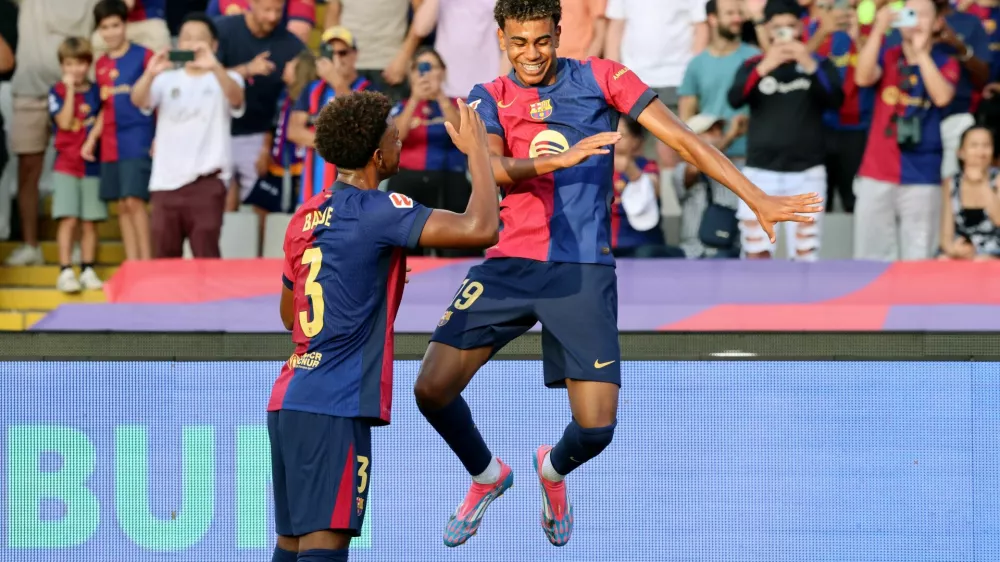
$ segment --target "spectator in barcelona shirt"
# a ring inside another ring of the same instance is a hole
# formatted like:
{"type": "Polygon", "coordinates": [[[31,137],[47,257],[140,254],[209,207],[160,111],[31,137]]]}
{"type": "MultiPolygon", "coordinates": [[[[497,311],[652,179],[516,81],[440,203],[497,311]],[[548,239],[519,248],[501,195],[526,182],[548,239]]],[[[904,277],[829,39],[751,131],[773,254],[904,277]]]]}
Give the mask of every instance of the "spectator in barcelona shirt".
{"type": "Polygon", "coordinates": [[[150,154],[154,132],[154,122],[150,116],[142,114],[132,103],[130,98],[133,85],[140,78],[153,55],[152,51],[129,41],[126,34],[127,6],[123,0],[102,0],[93,8],[97,29],[108,49],[96,62],[96,80],[102,99],[101,114],[83,148],[86,159],[92,158],[96,144],[100,139],[101,183],[101,198],[106,201],[119,201],[119,219],[126,260],[149,260],[152,254],[148,214],[146,204],[149,198],[150,154]]]}
{"type": "Polygon", "coordinates": [[[899,15],[891,6],[885,6],[878,11],[871,34],[860,53],[855,78],[860,87],[876,87],[875,106],[864,158],[855,183],[854,259],[890,261],[897,260],[921,260],[931,257],[937,245],[943,147],[941,124],[954,97],[960,78],[959,63],[942,50],[933,48],[933,37],[944,26],[939,9],[931,0],[908,0],[906,7],[917,15],[915,25],[901,29],[901,43],[883,49],[883,38],[899,15]]]}
{"type": "MultiPolygon", "coordinates": [[[[147,48],[155,52],[170,47],[170,32],[166,20],[166,6],[167,0],[124,0],[128,10],[128,15],[126,23],[126,36],[129,41],[147,48]]],[[[102,53],[108,49],[101,36],[99,32],[95,32],[92,37],[95,52],[102,53]]]]}
{"type": "Polygon", "coordinates": [[[827,133],[826,165],[828,190],[827,209],[831,208],[836,195],[840,200],[842,209],[848,213],[853,212],[855,197],[853,193],[853,184],[863,156],[874,103],[874,89],[857,87],[854,77],[859,49],[860,27],[856,13],[853,8],[838,8],[833,0],[810,0],[809,11],[804,20],[808,46],[810,50],[830,60],[839,71],[844,95],[844,102],[838,111],[829,110],[823,118],[827,133]]]}
{"type": "MultiPolygon", "coordinates": [[[[310,35],[315,25],[315,5],[314,0],[287,0],[284,9],[280,25],[284,26],[304,43],[308,43],[310,35]]],[[[206,13],[213,17],[244,14],[249,8],[250,0],[210,0],[206,9],[206,13]]]]}
{"type": "MultiPolygon", "coordinates": [[[[748,157],[743,173],[769,195],[795,195],[812,192],[824,194],[826,190],[825,147],[823,116],[826,111],[839,108],[844,99],[838,71],[829,60],[810,52],[802,40],[803,25],[799,18],[801,7],[792,0],[769,0],[764,11],[771,40],[763,55],[749,59],[741,66],[729,94],[729,101],[734,108],[749,104],[748,157]]],[[[788,242],[789,258],[808,261],[817,260],[820,246],[820,227],[823,216],[820,212],[813,223],[786,224],[784,232],[788,242]]],[[[771,258],[774,248],[749,207],[741,201],[738,212],[742,251],[747,258],[771,258]]]]}
{"type": "MultiPolygon", "coordinates": [[[[414,56],[410,78],[410,97],[396,104],[390,113],[396,124],[402,146],[398,173],[389,180],[388,189],[408,196],[424,206],[445,209],[460,213],[467,207],[472,187],[466,176],[466,158],[454,145],[444,123],[458,124],[459,116],[456,98],[448,96],[443,90],[447,68],[439,53],[429,47],[421,47],[414,56]]],[[[450,257],[482,255],[482,251],[454,250],[435,250],[437,256],[450,257]]],[[[413,250],[419,256],[421,250],[413,250]]]]}
{"type": "Polygon", "coordinates": [[[226,209],[234,212],[249,195],[258,178],[257,163],[269,153],[271,148],[267,143],[267,135],[271,132],[278,101],[285,87],[282,78],[284,66],[296,57],[305,47],[302,41],[280,24],[285,7],[285,0],[249,0],[249,10],[241,14],[220,17],[215,22],[219,36],[218,59],[225,67],[236,71],[245,81],[245,110],[242,116],[234,120],[231,129],[234,185],[230,188],[226,209]]]}
{"type": "Polygon", "coordinates": [[[157,112],[157,146],[150,185],[154,203],[152,221],[157,258],[181,258],[185,237],[189,240],[195,258],[220,258],[219,243],[226,199],[226,187],[231,171],[231,147],[229,130],[233,118],[238,118],[244,110],[243,78],[233,70],[227,70],[215,57],[218,41],[218,32],[212,20],[203,13],[189,14],[179,32],[178,49],[194,52],[194,60],[174,70],[165,50],[156,54],[132,92],[132,102],[146,114],[157,112]]]}
{"type": "MultiPolygon", "coordinates": [[[[761,53],[758,49],[742,42],[740,33],[743,23],[741,0],[709,0],[705,6],[711,38],[708,47],[692,59],[685,72],[683,81],[678,91],[679,99],[679,117],[686,122],[697,114],[702,113],[729,121],[738,115],[749,115],[748,108],[735,109],[729,104],[728,93],[737,72],[746,60],[761,53]]],[[[735,163],[740,166],[746,163],[746,138],[739,134],[728,147],[725,153],[735,163]]]]}
{"type": "Polygon", "coordinates": [[[1000,259],[1000,172],[993,166],[994,140],[992,132],[985,127],[977,126],[969,129],[963,133],[959,151],[960,171],[952,178],[945,178],[946,189],[942,191],[941,237],[939,259],[989,261],[1000,259]]]}
{"type": "Polygon", "coordinates": [[[302,91],[293,108],[289,123],[288,139],[297,145],[306,149],[300,199],[304,202],[331,186],[336,178],[336,168],[321,157],[315,149],[315,121],[320,111],[334,97],[346,95],[353,91],[361,91],[369,89],[372,83],[356,69],[358,50],[354,35],[345,27],[334,27],[324,31],[317,67],[318,78],[302,91]]]}
{"type": "Polygon", "coordinates": [[[58,219],[57,239],[61,271],[56,284],[58,290],[73,294],[83,289],[100,290],[104,286],[94,270],[97,247],[96,223],[107,219],[107,206],[100,198],[100,167],[97,163],[84,161],[81,151],[89,133],[96,122],[101,103],[98,89],[88,81],[87,76],[94,55],[88,40],[80,38],[69,38],[60,45],[58,55],[64,74],[62,81],[52,87],[49,98],[49,109],[53,120],[56,157],[54,164],[52,212],[53,218],[58,219]],[[73,239],[78,223],[81,228],[81,276],[77,278],[71,266],[73,239]]]}

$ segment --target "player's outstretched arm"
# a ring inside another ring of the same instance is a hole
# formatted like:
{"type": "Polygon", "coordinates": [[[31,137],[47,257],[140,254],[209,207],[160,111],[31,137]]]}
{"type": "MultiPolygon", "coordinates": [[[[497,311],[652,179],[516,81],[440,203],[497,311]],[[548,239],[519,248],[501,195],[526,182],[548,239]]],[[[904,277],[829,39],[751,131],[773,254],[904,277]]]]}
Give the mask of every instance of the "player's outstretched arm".
{"type": "Polygon", "coordinates": [[[775,241],[774,224],[778,222],[813,222],[813,218],[799,213],[816,213],[822,210],[822,198],[816,193],[787,197],[769,196],[751,182],[715,147],[703,141],[673,115],[659,99],[652,101],[639,115],[638,121],[657,138],[675,150],[683,159],[728,188],[749,205],[773,243],[775,241]]]}
{"type": "Polygon", "coordinates": [[[499,198],[490,159],[486,129],[477,112],[459,100],[460,125],[457,130],[451,123],[445,123],[446,128],[456,147],[468,156],[469,169],[472,177],[472,192],[465,212],[460,214],[438,209],[433,210],[423,228],[418,244],[423,247],[482,248],[494,245],[498,241],[499,218],[499,198]]]}
{"type": "Polygon", "coordinates": [[[511,184],[577,165],[592,156],[610,153],[610,148],[622,138],[618,132],[603,132],[584,139],[562,154],[520,159],[504,156],[504,143],[502,138],[496,135],[489,135],[489,144],[492,157],[492,170],[497,182],[503,184],[511,184]]]}

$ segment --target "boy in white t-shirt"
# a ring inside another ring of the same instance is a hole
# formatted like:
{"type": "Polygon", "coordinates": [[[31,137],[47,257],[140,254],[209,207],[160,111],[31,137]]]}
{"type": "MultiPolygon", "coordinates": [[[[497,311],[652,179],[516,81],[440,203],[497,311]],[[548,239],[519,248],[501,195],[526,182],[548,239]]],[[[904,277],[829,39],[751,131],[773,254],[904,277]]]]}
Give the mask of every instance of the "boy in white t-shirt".
{"type": "Polygon", "coordinates": [[[155,258],[181,257],[184,238],[189,239],[193,255],[199,258],[220,258],[219,240],[225,206],[226,186],[231,176],[232,160],[230,138],[230,119],[240,117],[244,110],[244,81],[236,72],[225,70],[215,57],[218,36],[214,23],[204,14],[196,13],[188,16],[180,28],[177,49],[193,59],[174,69],[167,51],[161,51],[152,58],[143,76],[133,87],[132,102],[145,112],[157,111],[155,146],[149,190],[153,204],[151,220],[155,258]]]}

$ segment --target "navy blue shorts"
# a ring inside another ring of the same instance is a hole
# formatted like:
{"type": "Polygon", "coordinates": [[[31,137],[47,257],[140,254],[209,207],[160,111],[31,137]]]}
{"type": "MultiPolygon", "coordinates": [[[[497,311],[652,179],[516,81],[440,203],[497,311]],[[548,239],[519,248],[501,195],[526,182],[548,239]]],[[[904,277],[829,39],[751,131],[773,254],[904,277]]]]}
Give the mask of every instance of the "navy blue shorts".
{"type": "Polygon", "coordinates": [[[610,382],[621,385],[620,352],[617,322],[618,301],[616,270],[610,265],[544,262],[518,258],[489,259],[472,268],[438,325],[431,340],[460,349],[492,347],[494,354],[508,343],[526,332],[537,322],[542,323],[542,346],[545,384],[549,387],[564,387],[566,379],[610,382]]]}
{"type": "Polygon", "coordinates": [[[149,201],[149,186],[151,170],[151,160],[147,158],[136,158],[110,162],[101,163],[100,198],[105,201],[115,201],[130,197],[138,198],[144,201],[149,201]]]}
{"type": "Polygon", "coordinates": [[[365,514],[370,483],[371,441],[371,425],[364,420],[287,410],[268,412],[268,429],[271,451],[272,477],[275,505],[275,530],[278,535],[296,537],[321,530],[333,530],[359,537],[365,514]]]}
{"type": "Polygon", "coordinates": [[[243,203],[258,207],[270,213],[293,213],[300,193],[301,176],[295,176],[291,178],[291,195],[288,208],[282,205],[284,177],[268,174],[258,179],[243,203]]]}

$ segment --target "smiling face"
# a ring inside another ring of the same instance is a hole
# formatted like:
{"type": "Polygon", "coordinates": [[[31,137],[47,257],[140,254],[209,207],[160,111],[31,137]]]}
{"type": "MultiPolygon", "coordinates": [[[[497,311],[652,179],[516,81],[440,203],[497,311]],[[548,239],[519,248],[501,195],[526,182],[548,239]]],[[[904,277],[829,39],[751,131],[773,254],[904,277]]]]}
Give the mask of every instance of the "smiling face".
{"type": "Polygon", "coordinates": [[[518,79],[527,86],[537,86],[554,79],[554,67],[557,60],[556,49],[558,45],[560,28],[551,17],[537,20],[521,21],[507,20],[503,29],[497,30],[501,50],[505,51],[518,79]]]}

